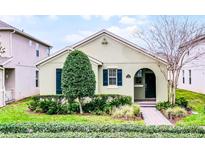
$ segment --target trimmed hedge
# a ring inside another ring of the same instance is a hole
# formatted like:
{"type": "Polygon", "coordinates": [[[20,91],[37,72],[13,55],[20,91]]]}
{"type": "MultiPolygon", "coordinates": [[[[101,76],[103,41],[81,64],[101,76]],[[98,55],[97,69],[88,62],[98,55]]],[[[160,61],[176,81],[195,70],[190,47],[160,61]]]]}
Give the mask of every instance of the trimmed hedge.
{"type": "Polygon", "coordinates": [[[176,133],[149,133],[131,132],[118,132],[112,133],[96,132],[92,132],[88,133],[84,132],[64,132],[62,133],[18,133],[0,134],[0,138],[205,138],[205,134],[193,133],[180,134],[176,133]]]}
{"type": "Polygon", "coordinates": [[[88,133],[90,132],[109,133],[124,132],[128,133],[128,132],[149,133],[149,134],[156,133],[167,133],[188,134],[195,134],[193,133],[201,134],[205,134],[205,129],[204,129],[200,127],[193,126],[189,127],[175,126],[177,127],[167,126],[142,126],[131,124],[111,124],[105,125],[85,124],[76,124],[56,123],[24,123],[16,124],[12,123],[14,124],[0,124],[0,134],[15,133],[44,133],[51,133],[72,132],[84,132],[88,133]]]}

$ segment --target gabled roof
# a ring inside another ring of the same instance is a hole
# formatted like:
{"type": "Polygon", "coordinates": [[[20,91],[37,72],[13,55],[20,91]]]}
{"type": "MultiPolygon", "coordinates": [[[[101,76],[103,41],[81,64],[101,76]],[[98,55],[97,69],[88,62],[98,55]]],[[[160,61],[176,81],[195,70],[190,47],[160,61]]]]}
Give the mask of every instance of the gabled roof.
{"type": "MultiPolygon", "coordinates": [[[[46,64],[44,63],[48,62],[54,58],[56,58],[62,55],[62,54],[66,54],[65,53],[73,51],[74,49],[67,47],[65,48],[64,48],[61,50],[60,50],[57,52],[42,60],[38,62],[37,62],[36,66],[38,66],[42,64],[46,64]]],[[[97,65],[101,65],[104,64],[100,61],[92,57],[87,55],[90,61],[91,61],[97,64],[97,65]]]]}
{"type": "Polygon", "coordinates": [[[36,41],[48,47],[53,47],[51,45],[36,38],[18,29],[0,20],[0,31],[6,31],[4,30],[11,31],[15,31],[15,33],[17,33],[23,36],[36,41]]]}
{"type": "MultiPolygon", "coordinates": [[[[100,31],[80,41],[70,46],[68,46],[51,55],[45,59],[37,63],[37,65],[39,65],[59,55],[60,55],[65,52],[69,50],[72,50],[84,44],[89,42],[90,41],[99,37],[104,34],[109,36],[119,42],[120,42],[141,53],[152,58],[165,64],[167,64],[165,60],[160,57],[161,56],[155,55],[153,54],[140,47],[133,43],[123,38],[108,31],[104,29],[100,31]]],[[[96,60],[100,62],[99,60],[95,59],[96,60]]]]}

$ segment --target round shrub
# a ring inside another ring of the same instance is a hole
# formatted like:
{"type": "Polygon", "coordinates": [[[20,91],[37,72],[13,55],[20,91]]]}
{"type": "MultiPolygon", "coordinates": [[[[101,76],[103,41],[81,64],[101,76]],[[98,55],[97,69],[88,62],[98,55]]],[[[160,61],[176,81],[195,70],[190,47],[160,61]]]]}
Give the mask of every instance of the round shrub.
{"type": "Polygon", "coordinates": [[[140,113],[140,109],[139,105],[135,104],[132,105],[133,108],[133,112],[135,116],[139,116],[140,113]]]}
{"type": "Polygon", "coordinates": [[[113,109],[112,116],[112,117],[117,118],[133,119],[137,117],[138,115],[139,117],[140,111],[140,107],[138,105],[134,104],[132,105],[127,105],[121,106],[117,108],[113,109]]]}
{"type": "Polygon", "coordinates": [[[173,106],[170,102],[166,101],[162,102],[160,102],[156,104],[156,108],[161,111],[161,110],[165,110],[169,108],[172,108],[173,106]]]}
{"type": "Polygon", "coordinates": [[[169,118],[170,116],[174,118],[178,118],[185,117],[187,115],[187,111],[183,108],[179,107],[176,107],[172,108],[168,108],[165,112],[169,118]]]}
{"type": "Polygon", "coordinates": [[[176,98],[176,102],[175,103],[176,105],[181,107],[186,108],[188,107],[188,100],[187,100],[183,97],[179,97],[181,98],[176,98]]]}

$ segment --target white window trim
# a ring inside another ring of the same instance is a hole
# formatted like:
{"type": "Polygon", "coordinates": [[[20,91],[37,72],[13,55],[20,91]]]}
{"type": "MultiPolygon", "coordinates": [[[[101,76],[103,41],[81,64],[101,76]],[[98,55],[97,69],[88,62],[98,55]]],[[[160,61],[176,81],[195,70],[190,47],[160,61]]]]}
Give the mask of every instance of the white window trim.
{"type": "Polygon", "coordinates": [[[108,67],[108,88],[112,88],[110,89],[114,88],[118,88],[117,81],[118,81],[117,74],[117,68],[110,67],[109,69],[108,67]],[[116,85],[110,85],[109,82],[109,77],[110,79],[109,74],[110,69],[116,69],[116,85]]]}

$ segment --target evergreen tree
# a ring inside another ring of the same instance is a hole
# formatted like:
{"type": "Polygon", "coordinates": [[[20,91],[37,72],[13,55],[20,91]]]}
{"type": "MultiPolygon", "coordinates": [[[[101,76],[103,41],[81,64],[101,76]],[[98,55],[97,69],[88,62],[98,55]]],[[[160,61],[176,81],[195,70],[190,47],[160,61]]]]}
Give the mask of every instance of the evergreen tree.
{"type": "Polygon", "coordinates": [[[74,51],[73,51],[68,55],[63,67],[62,74],[62,90],[64,95],[70,100],[78,99],[79,103],[80,111],[81,115],[83,112],[82,106],[83,102],[83,99],[86,97],[90,97],[94,95],[95,91],[96,82],[95,79],[95,75],[92,69],[92,68],[91,64],[87,55],[80,51],[76,50],[74,51]]]}

